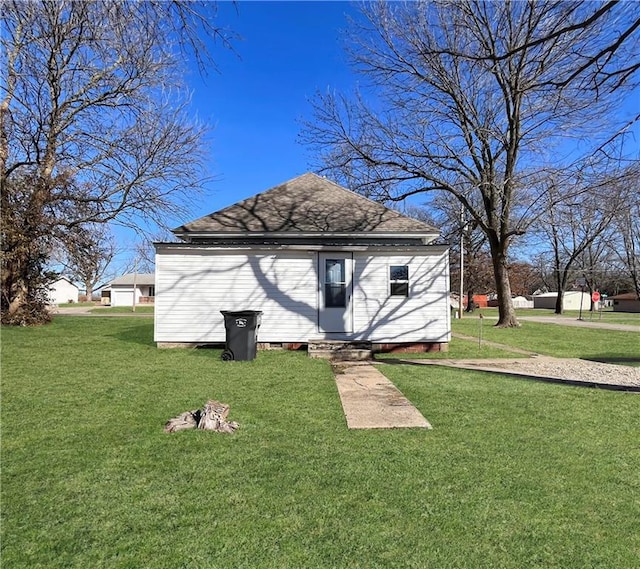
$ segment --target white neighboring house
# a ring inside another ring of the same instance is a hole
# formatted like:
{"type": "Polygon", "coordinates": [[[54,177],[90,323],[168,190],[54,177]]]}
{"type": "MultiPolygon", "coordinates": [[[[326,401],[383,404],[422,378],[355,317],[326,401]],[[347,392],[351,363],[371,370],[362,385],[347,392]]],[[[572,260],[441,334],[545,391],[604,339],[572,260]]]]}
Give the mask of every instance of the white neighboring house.
{"type": "MultiPolygon", "coordinates": [[[[588,292],[574,291],[565,291],[563,298],[563,310],[580,310],[581,306],[581,297],[582,299],[582,310],[590,310],[591,304],[591,298],[588,292]]],[[[533,308],[538,309],[538,308],[555,309],[558,292],[549,292],[533,296],[533,308]]]]}
{"type": "Polygon", "coordinates": [[[533,300],[530,300],[523,296],[516,296],[512,298],[513,307],[516,309],[533,308],[534,306],[533,300]]]}
{"type": "Polygon", "coordinates": [[[154,302],[155,294],[155,273],[128,273],[113,280],[108,285],[101,289],[101,298],[103,304],[109,304],[112,306],[133,306],[134,300],[134,288],[135,290],[135,304],[148,304],[154,302]]]}
{"type": "Polygon", "coordinates": [[[57,305],[65,303],[77,303],[79,299],[79,288],[66,277],[59,277],[49,288],[49,292],[48,296],[50,305],[57,305]]]}
{"type": "Polygon", "coordinates": [[[368,341],[378,349],[445,350],[450,339],[448,246],[431,244],[440,235],[437,229],[387,208],[314,174],[307,173],[248,199],[172,230],[183,243],[156,243],[155,341],[160,345],[221,343],[225,341],[224,319],[220,311],[254,310],[263,312],[258,337],[259,342],[295,346],[317,340],[368,341]]]}

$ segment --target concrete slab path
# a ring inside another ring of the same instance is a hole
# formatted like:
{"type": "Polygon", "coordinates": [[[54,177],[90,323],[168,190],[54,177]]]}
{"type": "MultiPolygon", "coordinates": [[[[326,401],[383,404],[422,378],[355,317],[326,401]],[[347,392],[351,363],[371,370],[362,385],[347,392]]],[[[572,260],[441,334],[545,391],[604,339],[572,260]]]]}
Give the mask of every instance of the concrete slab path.
{"type": "Polygon", "coordinates": [[[372,365],[368,364],[348,363],[342,363],[332,365],[347,424],[349,429],[369,429],[402,428],[410,427],[432,429],[431,425],[424,417],[396,387],[393,383],[372,365]]]}

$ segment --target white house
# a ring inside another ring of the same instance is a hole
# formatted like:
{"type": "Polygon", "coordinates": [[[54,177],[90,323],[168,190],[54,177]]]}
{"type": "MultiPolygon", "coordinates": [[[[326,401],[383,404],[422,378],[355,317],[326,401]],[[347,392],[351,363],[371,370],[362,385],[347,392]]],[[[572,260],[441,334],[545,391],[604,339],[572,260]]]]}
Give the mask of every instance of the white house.
{"type": "Polygon", "coordinates": [[[159,345],[221,343],[225,341],[224,319],[220,311],[258,310],[263,311],[258,342],[298,346],[316,340],[367,341],[379,349],[445,349],[450,339],[449,274],[447,246],[432,244],[439,234],[437,229],[402,215],[314,174],[308,173],[248,199],[174,229],[182,243],[156,243],[155,340],[159,345]]]}
{"type": "Polygon", "coordinates": [[[121,276],[112,281],[106,286],[101,289],[102,304],[109,304],[112,306],[132,306],[135,292],[135,304],[153,303],[155,295],[155,273],[130,273],[121,276]]]}
{"type": "Polygon", "coordinates": [[[533,300],[530,300],[523,296],[516,296],[512,298],[512,303],[514,308],[517,309],[533,308],[534,306],[533,300]]]}
{"type": "MultiPolygon", "coordinates": [[[[591,306],[591,298],[589,293],[578,291],[565,291],[563,298],[563,310],[580,310],[582,301],[582,310],[590,310],[591,306]]],[[[538,309],[538,308],[555,309],[558,292],[549,292],[547,293],[539,294],[533,296],[533,308],[538,309]]]]}
{"type": "Polygon", "coordinates": [[[65,277],[60,277],[50,286],[48,296],[50,305],[56,305],[66,303],[77,303],[79,299],[79,291],[78,287],[65,277]]]}

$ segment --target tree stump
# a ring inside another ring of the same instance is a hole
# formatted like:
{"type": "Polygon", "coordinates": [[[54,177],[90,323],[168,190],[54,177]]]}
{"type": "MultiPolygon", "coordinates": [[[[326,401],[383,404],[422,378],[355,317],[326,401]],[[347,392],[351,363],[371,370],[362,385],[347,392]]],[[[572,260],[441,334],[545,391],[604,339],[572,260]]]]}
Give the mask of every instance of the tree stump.
{"type": "Polygon", "coordinates": [[[187,411],[178,416],[171,419],[165,424],[164,431],[168,433],[197,428],[197,429],[208,430],[225,433],[233,433],[239,426],[237,422],[228,422],[226,419],[229,413],[230,408],[227,404],[214,400],[209,400],[202,410],[187,411]]]}
{"type": "Polygon", "coordinates": [[[198,410],[189,411],[185,412],[178,416],[171,419],[165,424],[164,431],[168,433],[191,429],[196,428],[199,422],[202,411],[198,410]]]}

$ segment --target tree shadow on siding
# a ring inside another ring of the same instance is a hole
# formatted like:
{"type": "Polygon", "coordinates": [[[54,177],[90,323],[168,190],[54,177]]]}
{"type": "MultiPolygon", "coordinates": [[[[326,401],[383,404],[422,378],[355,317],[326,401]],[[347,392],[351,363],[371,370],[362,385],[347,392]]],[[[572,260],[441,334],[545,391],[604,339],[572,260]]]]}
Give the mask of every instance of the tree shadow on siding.
{"type": "MultiPolygon", "coordinates": [[[[330,251],[330,246],[344,254],[353,244],[423,246],[421,235],[431,235],[438,230],[364,198],[312,173],[305,175],[178,228],[176,232],[194,236],[194,247],[202,246],[203,252],[184,249],[184,255],[215,255],[217,246],[223,256],[235,248],[238,256],[228,265],[193,271],[188,261],[181,274],[177,262],[172,267],[173,274],[168,284],[158,280],[156,294],[157,307],[166,302],[155,316],[166,319],[162,326],[175,329],[175,341],[167,337],[163,341],[208,342],[220,340],[222,320],[219,310],[260,310],[295,314],[298,322],[306,322],[310,338],[333,337],[319,330],[319,282],[318,249],[330,251]],[[298,280],[299,287],[305,286],[310,298],[294,294],[289,275],[278,263],[281,259],[279,251],[294,243],[310,247],[309,251],[298,249],[300,261],[314,259],[307,281],[298,280]],[[233,293],[244,285],[248,289],[241,306],[233,293]],[[197,326],[190,340],[186,340],[188,328],[197,326]],[[218,236],[210,239],[202,236],[207,233],[218,236]],[[204,314],[212,319],[208,326],[204,314]],[[206,294],[213,289],[222,293],[206,294]],[[345,235],[359,236],[355,240],[345,235]]],[[[448,291],[440,279],[447,269],[441,260],[428,274],[419,275],[411,284],[411,299],[424,294],[427,302],[411,308],[396,297],[390,299],[388,291],[376,293],[368,290],[358,281],[354,283],[352,302],[366,304],[367,324],[353,322],[355,332],[336,333],[334,339],[371,340],[379,329],[385,327],[384,342],[398,342],[412,334],[419,336],[424,331],[424,341],[440,342],[448,340],[450,318],[448,291]],[[425,310],[428,320],[421,320],[419,313],[425,310]],[[428,331],[435,325],[439,326],[436,334],[428,331]]],[[[413,258],[411,251],[397,252],[390,246],[387,255],[413,258]]],[[[278,341],[301,341],[282,336],[278,341]]],[[[181,255],[178,244],[174,253],[181,255]]],[[[263,317],[263,328],[269,324],[263,317]]]]}
{"type": "MultiPolygon", "coordinates": [[[[429,300],[408,310],[405,301],[385,294],[376,295],[366,289],[366,284],[355,283],[353,293],[354,310],[363,310],[366,303],[368,324],[353,332],[328,334],[318,331],[318,274],[317,261],[308,277],[313,284],[313,301],[305,302],[292,297],[286,290],[291,288],[290,283],[281,282],[289,277],[275,267],[280,259],[276,251],[259,254],[243,251],[247,258],[224,268],[181,273],[167,289],[159,288],[159,294],[175,292],[173,305],[164,309],[165,314],[188,314],[182,304],[186,302],[193,304],[193,300],[183,300],[189,285],[205,283],[211,289],[225,290],[231,293],[237,285],[236,280],[243,269],[249,268],[257,286],[242,300],[243,306],[232,306],[237,301],[214,305],[211,299],[201,298],[197,312],[209,315],[212,323],[208,329],[199,330],[200,339],[174,341],[190,341],[204,343],[218,343],[222,338],[212,338],[215,333],[219,335],[223,320],[220,310],[261,310],[268,313],[272,306],[295,314],[309,323],[316,337],[355,340],[375,340],[376,331],[383,327],[396,326],[398,331],[394,334],[385,330],[383,342],[403,341],[408,335],[424,333],[422,337],[423,341],[440,342],[447,340],[449,326],[445,324],[443,333],[433,333],[428,330],[435,325],[441,326],[450,316],[446,289],[435,293],[436,285],[442,287],[440,272],[444,269],[439,263],[427,273],[416,276],[410,284],[410,299],[423,296],[429,300]],[[430,306],[442,314],[424,320],[415,316],[430,306]],[[445,310],[438,310],[443,305],[445,310]]],[[[293,338],[282,337],[278,341],[300,341],[293,338]]],[[[404,254],[410,265],[413,260],[409,254],[404,254]]],[[[263,326],[268,323],[263,318],[263,326]]],[[[184,326],[191,325],[185,321],[184,326]]]]}

